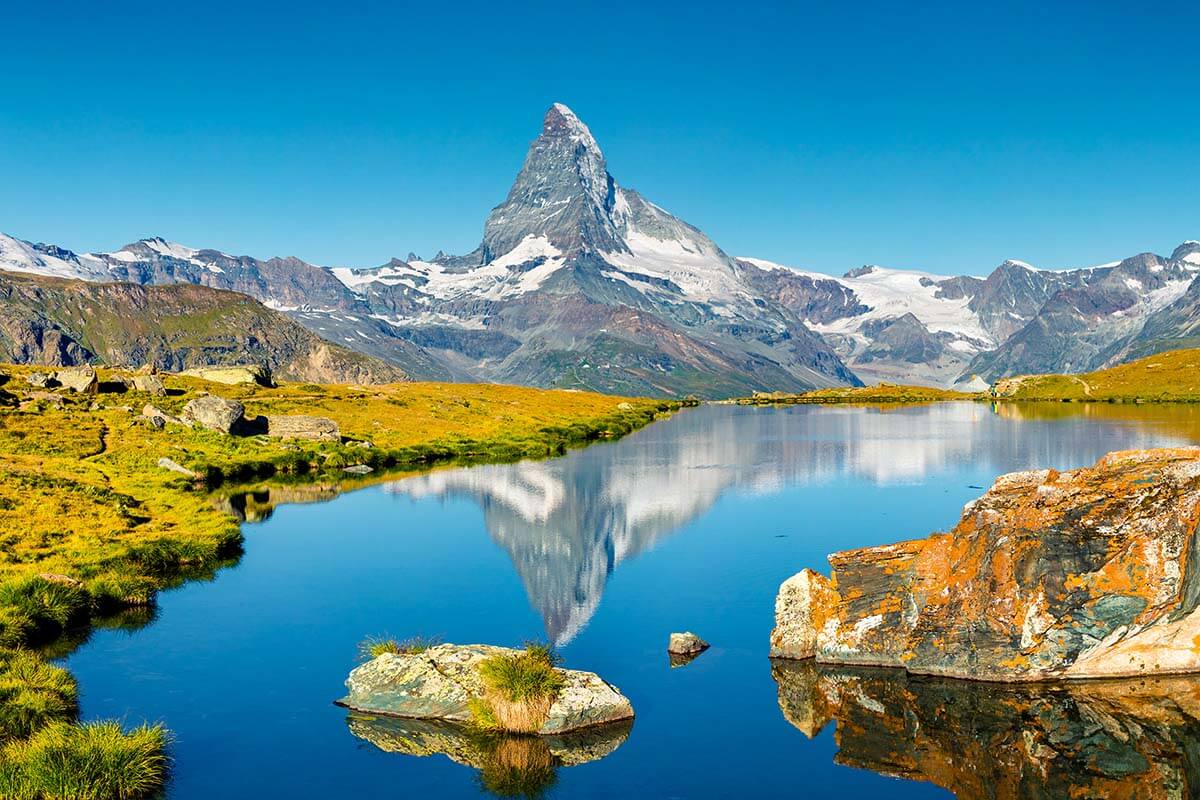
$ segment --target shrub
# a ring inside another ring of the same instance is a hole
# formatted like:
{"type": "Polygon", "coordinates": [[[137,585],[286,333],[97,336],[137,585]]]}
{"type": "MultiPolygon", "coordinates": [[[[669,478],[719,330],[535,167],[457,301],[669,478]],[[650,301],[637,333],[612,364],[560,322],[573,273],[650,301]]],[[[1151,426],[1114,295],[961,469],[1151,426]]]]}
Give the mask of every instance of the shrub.
{"type": "Polygon", "coordinates": [[[527,644],[524,651],[515,653],[503,653],[489,657],[480,662],[477,669],[484,686],[484,696],[470,706],[476,726],[487,730],[495,730],[519,733],[535,733],[542,727],[553,703],[564,685],[564,675],[556,668],[557,656],[549,645],[527,644]]]}
{"type": "Polygon", "coordinates": [[[61,668],[47,663],[35,654],[27,651],[0,652],[0,743],[25,738],[52,721],[72,721],[77,713],[77,685],[70,673],[61,668]]]}
{"type": "Polygon", "coordinates": [[[8,744],[0,757],[0,796],[14,800],[41,800],[45,798],[71,798],[75,800],[138,800],[158,794],[165,782],[169,764],[166,753],[167,737],[162,726],[142,726],[125,733],[116,722],[103,722],[80,725],[57,722],[45,727],[26,740],[8,744]]]}

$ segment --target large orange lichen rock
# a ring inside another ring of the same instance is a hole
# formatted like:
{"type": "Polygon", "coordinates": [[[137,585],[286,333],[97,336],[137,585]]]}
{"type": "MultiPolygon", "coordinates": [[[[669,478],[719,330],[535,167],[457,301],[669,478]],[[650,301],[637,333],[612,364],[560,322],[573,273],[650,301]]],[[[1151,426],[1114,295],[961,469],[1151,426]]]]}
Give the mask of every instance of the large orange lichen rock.
{"type": "Polygon", "coordinates": [[[781,586],[771,644],[773,655],[797,658],[813,656],[818,662],[906,667],[910,672],[1004,681],[1120,676],[1200,671],[1200,555],[1196,536],[1200,510],[1200,448],[1113,452],[1089,468],[1060,473],[1050,470],[1002,475],[984,496],[968,505],[954,531],[915,541],[832,554],[832,578],[804,571],[781,586]]]}

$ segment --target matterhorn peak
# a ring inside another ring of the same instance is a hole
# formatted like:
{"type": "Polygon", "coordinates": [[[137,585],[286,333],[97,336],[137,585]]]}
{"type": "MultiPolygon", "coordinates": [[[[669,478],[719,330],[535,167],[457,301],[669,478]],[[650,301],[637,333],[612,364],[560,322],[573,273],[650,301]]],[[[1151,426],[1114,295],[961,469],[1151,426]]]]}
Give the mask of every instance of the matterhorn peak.
{"type": "Polygon", "coordinates": [[[531,144],[524,163],[504,203],[493,209],[485,226],[482,260],[489,262],[512,251],[526,239],[543,237],[560,252],[609,252],[627,250],[613,217],[617,188],[608,171],[603,154],[588,127],[565,105],[556,102],[546,112],[541,133],[531,144]]]}

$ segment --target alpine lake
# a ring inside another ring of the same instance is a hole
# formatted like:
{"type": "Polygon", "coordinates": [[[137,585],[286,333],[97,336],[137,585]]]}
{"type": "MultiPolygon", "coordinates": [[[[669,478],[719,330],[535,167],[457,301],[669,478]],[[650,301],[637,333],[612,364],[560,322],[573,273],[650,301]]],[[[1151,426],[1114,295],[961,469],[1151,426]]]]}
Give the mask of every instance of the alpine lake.
{"type": "Polygon", "coordinates": [[[898,407],[709,405],[686,410],[614,442],[594,445],[552,460],[441,469],[307,502],[295,491],[264,491],[234,504],[246,517],[244,557],[208,582],[192,582],[162,594],[155,615],[120,629],[101,629],[62,662],[79,678],[83,718],[162,721],[173,733],[170,798],[558,797],[563,798],[721,798],[755,796],[935,798],[1191,797],[1200,793],[1200,722],[1185,711],[1200,694],[1200,677],[1018,688],[915,677],[887,670],[835,669],[767,658],[776,591],[783,580],[806,566],[828,574],[827,553],[919,537],[954,526],[963,507],[1006,471],[1087,466],[1111,450],[1200,443],[1200,407],[1184,405],[985,404],[964,402],[898,407]],[[635,707],[635,722],[555,740],[482,738],[449,726],[355,714],[335,705],[364,637],[385,634],[517,646],[527,639],[554,642],[568,667],[594,671],[623,691],[635,707]],[[669,633],[693,630],[713,645],[688,664],[672,663],[665,650],[669,633]]]}

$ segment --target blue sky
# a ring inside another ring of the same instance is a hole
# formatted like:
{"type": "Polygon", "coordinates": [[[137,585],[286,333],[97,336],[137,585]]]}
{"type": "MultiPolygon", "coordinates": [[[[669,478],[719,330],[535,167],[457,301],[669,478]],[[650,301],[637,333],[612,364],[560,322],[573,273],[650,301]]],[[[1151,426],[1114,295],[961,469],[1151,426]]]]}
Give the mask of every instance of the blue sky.
{"type": "Polygon", "coordinates": [[[0,231],[82,250],[111,249],[149,234],[253,256],[295,255],[320,264],[373,265],[408,253],[467,252],[478,243],[487,211],[504,197],[550,102],[564,101],[593,128],[616,179],[708,232],[725,250],[838,273],[863,263],[980,274],[1009,256],[1051,268],[1096,263],[1146,250],[1163,253],[1200,231],[1200,5],[1189,3],[734,4],[680,3],[236,3],[10,3],[0,55],[0,231]]]}

